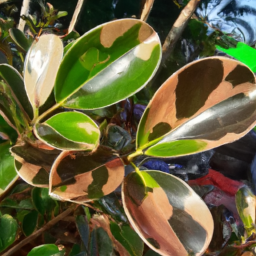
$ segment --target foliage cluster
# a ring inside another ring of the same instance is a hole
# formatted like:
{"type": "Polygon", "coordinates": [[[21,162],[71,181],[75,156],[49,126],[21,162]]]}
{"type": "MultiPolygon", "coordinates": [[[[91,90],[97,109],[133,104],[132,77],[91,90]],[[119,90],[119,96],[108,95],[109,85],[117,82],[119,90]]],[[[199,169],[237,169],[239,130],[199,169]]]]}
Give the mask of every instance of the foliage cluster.
{"type": "MultiPolygon", "coordinates": [[[[209,57],[189,63],[170,76],[158,89],[146,107],[140,104],[141,90],[149,83],[158,83],[156,77],[164,75],[156,70],[161,69],[162,46],[161,41],[154,29],[142,20],[129,18],[111,21],[98,26],[79,37],[77,32],[60,30],[56,22],[67,13],[55,10],[51,4],[41,5],[42,10],[40,18],[22,17],[27,23],[26,34],[14,27],[11,17],[1,21],[0,108],[0,192],[3,198],[0,204],[0,252],[4,251],[15,242],[38,237],[37,244],[45,244],[31,249],[28,256],[41,255],[142,255],[144,250],[146,255],[201,255],[216,252],[220,255],[239,255],[255,246],[255,205],[254,196],[246,185],[239,189],[236,195],[236,206],[244,226],[241,231],[234,222],[220,220],[220,216],[224,216],[225,209],[221,206],[210,210],[199,195],[185,182],[178,177],[156,170],[145,170],[142,165],[149,158],[172,158],[200,153],[241,138],[256,125],[256,89],[254,73],[243,63],[224,57],[209,57]],[[222,236],[216,241],[210,242],[214,233],[222,236]],[[26,183],[17,181],[20,176],[26,183]]],[[[189,24],[189,32],[193,42],[201,47],[201,39],[205,44],[201,49],[201,55],[206,56],[213,54],[211,42],[217,41],[206,35],[205,23],[194,19],[189,24]]],[[[224,37],[228,45],[235,42],[224,37]]],[[[143,93],[151,91],[144,88],[143,93]]]]}

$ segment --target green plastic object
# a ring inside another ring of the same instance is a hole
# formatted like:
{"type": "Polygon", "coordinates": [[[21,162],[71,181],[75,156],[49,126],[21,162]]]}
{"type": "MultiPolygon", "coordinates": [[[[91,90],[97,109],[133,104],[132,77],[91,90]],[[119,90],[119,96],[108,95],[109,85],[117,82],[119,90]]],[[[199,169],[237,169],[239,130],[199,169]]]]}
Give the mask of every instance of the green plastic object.
{"type": "Polygon", "coordinates": [[[253,48],[244,43],[240,42],[239,42],[235,48],[230,48],[226,49],[221,47],[222,46],[216,45],[216,47],[217,49],[229,55],[242,62],[249,67],[254,72],[256,72],[256,49],[253,48]]]}

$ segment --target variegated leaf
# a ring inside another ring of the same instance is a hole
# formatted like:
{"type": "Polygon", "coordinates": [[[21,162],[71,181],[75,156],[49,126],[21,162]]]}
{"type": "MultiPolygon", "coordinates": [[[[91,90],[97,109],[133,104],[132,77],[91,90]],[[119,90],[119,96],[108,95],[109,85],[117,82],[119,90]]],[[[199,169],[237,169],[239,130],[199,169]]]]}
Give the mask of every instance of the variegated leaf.
{"type": "Polygon", "coordinates": [[[143,88],[154,75],[160,63],[161,55],[161,44],[158,36],[154,30],[147,24],[139,20],[133,19],[122,19],[103,24],[91,30],[77,40],[68,51],[65,55],[59,69],[55,84],[55,97],[58,104],[67,108],[82,109],[94,109],[104,107],[113,104],[126,98],[143,88]]]}
{"type": "Polygon", "coordinates": [[[51,34],[47,34],[40,37],[38,41],[35,40],[27,53],[26,58],[24,65],[24,79],[26,92],[34,110],[37,109],[45,103],[51,92],[53,88],[57,72],[61,61],[63,56],[63,45],[61,41],[58,36],[51,34]]]}
{"type": "Polygon", "coordinates": [[[172,256],[202,255],[210,243],[213,232],[213,220],[209,210],[200,197],[183,181],[172,175],[157,171],[141,171],[139,175],[134,172],[129,174],[125,179],[122,188],[122,197],[125,211],[130,222],[135,230],[149,247],[161,255],[172,256]]]}
{"type": "Polygon", "coordinates": [[[63,112],[55,115],[50,118],[44,122],[36,124],[34,128],[34,132],[38,138],[48,145],[62,150],[85,150],[90,151],[97,147],[99,143],[100,134],[100,130],[96,124],[91,118],[86,115],[82,113],[73,111],[74,112],[63,112]]]}
{"type": "Polygon", "coordinates": [[[14,159],[11,155],[9,151],[11,145],[10,141],[7,141],[0,144],[0,195],[7,191],[11,186],[18,178],[18,176],[15,170],[14,165],[14,159]]]}
{"type": "Polygon", "coordinates": [[[186,155],[204,151],[236,140],[243,136],[256,125],[256,93],[255,76],[249,68],[240,62],[222,57],[210,57],[193,62],[187,65],[172,75],[159,89],[156,93],[145,111],[139,126],[137,136],[137,151],[151,156],[168,157],[186,155]]]}
{"type": "Polygon", "coordinates": [[[60,151],[53,148],[48,147],[42,148],[40,144],[33,146],[27,143],[25,143],[20,145],[16,145],[11,148],[11,152],[15,159],[15,168],[19,176],[28,183],[34,186],[39,187],[44,187],[49,188],[49,173],[52,165],[55,160],[60,153],[60,151]]]}
{"type": "Polygon", "coordinates": [[[70,201],[80,203],[97,199],[114,191],[121,183],[124,177],[124,166],[122,160],[118,157],[114,155],[111,149],[104,147],[99,147],[97,150],[91,153],[81,152],[72,152],[64,151],[56,160],[51,170],[50,177],[50,195],[56,199],[70,201]]]}

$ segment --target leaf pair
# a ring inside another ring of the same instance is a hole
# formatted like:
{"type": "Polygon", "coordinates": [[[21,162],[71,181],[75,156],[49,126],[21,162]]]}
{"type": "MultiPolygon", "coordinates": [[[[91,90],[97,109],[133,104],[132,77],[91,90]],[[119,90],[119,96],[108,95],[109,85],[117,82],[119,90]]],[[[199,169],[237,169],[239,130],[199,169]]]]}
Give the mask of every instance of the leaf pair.
{"type": "MultiPolygon", "coordinates": [[[[133,19],[126,19],[109,22],[90,31],[78,39],[67,51],[62,61],[63,49],[62,43],[58,37],[53,35],[44,35],[40,37],[38,42],[33,43],[26,57],[24,78],[26,91],[33,108],[35,121],[37,119],[38,108],[45,103],[53,88],[57,104],[51,110],[61,107],[83,110],[101,108],[125,99],[144,87],[154,74],[159,66],[161,55],[161,46],[159,38],[153,29],[144,22],[133,19]]],[[[58,149],[71,150],[91,150],[99,144],[99,131],[90,118],[83,114],[76,112],[69,113],[60,113],[41,124],[37,123],[33,130],[41,140],[58,149]]]]}

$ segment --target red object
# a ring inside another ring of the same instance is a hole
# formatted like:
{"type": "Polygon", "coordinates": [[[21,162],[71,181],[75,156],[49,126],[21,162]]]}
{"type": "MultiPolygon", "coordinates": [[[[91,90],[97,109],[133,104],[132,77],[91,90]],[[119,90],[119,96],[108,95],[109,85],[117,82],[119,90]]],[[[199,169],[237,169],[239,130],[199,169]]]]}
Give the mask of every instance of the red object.
{"type": "Polygon", "coordinates": [[[234,196],[240,187],[244,186],[244,183],[237,181],[231,179],[226,177],[222,174],[218,172],[211,169],[209,169],[209,173],[205,176],[194,180],[189,180],[188,183],[190,185],[201,185],[199,186],[206,185],[213,185],[228,194],[234,196]]]}

